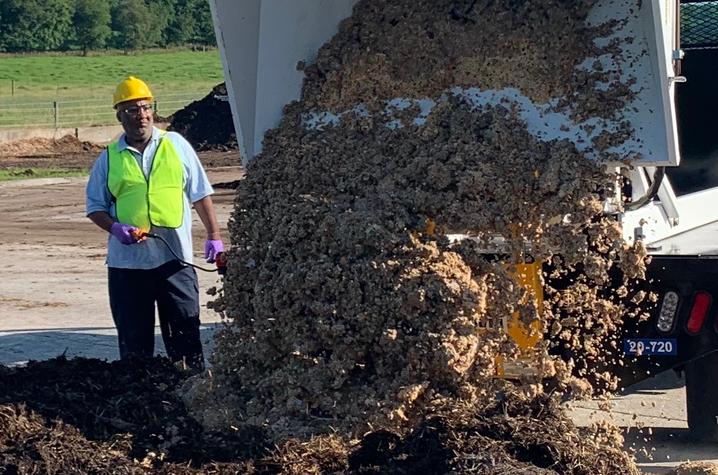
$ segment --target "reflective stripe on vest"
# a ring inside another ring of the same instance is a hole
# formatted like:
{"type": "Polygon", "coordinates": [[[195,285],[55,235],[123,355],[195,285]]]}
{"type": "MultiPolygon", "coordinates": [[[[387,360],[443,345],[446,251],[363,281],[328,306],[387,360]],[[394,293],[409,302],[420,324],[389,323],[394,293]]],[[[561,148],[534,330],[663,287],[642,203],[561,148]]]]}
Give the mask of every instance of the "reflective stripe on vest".
{"type": "Polygon", "coordinates": [[[182,224],[184,212],[184,168],[180,157],[174,146],[169,140],[161,138],[153,159],[149,177],[146,178],[138,162],[129,150],[119,150],[118,141],[108,145],[108,189],[114,198],[117,218],[122,223],[129,224],[147,231],[153,226],[177,228],[182,224]]]}

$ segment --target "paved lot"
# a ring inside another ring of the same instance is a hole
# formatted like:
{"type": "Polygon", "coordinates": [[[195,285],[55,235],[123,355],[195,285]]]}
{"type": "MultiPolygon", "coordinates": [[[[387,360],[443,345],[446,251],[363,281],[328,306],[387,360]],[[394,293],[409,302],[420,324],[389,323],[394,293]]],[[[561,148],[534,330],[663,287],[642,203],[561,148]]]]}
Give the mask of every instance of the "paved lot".
{"type": "Polygon", "coordinates": [[[718,464],[718,444],[700,444],[689,439],[686,413],[684,380],[673,371],[667,371],[627,389],[624,394],[613,398],[610,402],[610,408],[606,409],[596,401],[574,402],[570,404],[570,411],[575,422],[580,425],[587,425],[602,420],[607,420],[626,429],[626,449],[634,452],[640,467],[645,473],[665,474],[685,461],[704,461],[718,464]]]}
{"type": "MultiPolygon", "coordinates": [[[[107,301],[104,250],[106,235],[84,217],[84,178],[67,179],[42,179],[0,183],[0,364],[18,364],[31,359],[47,359],[58,355],[96,357],[110,360],[117,358],[116,339],[107,301]]],[[[603,419],[609,419],[627,429],[626,447],[634,451],[642,469],[647,473],[665,473],[683,461],[713,460],[718,464],[718,445],[693,445],[688,438],[682,381],[671,371],[634,387],[611,401],[611,411],[601,410],[596,402],[572,403],[570,411],[577,424],[588,424],[603,419]]],[[[201,292],[203,311],[203,338],[207,352],[211,351],[212,331],[221,324],[219,316],[205,307],[209,296],[201,292]]],[[[233,191],[219,189],[215,201],[220,223],[226,223],[232,208],[233,191]]],[[[238,168],[223,168],[208,171],[212,183],[235,181],[242,174],[238,168]]],[[[204,291],[217,283],[217,275],[199,272],[200,286],[204,291]]],[[[196,257],[204,238],[201,226],[195,225],[196,257]]],[[[156,337],[156,348],[162,352],[161,338],[156,337]]]]}

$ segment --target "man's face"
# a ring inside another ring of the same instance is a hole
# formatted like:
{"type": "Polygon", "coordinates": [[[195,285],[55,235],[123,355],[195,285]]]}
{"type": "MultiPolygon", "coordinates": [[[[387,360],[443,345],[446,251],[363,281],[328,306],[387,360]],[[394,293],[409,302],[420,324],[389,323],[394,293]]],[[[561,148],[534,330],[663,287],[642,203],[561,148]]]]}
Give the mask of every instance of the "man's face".
{"type": "Polygon", "coordinates": [[[151,102],[145,98],[140,100],[128,101],[118,104],[116,115],[124,130],[130,142],[146,142],[151,138],[153,122],[153,110],[151,102]]]}

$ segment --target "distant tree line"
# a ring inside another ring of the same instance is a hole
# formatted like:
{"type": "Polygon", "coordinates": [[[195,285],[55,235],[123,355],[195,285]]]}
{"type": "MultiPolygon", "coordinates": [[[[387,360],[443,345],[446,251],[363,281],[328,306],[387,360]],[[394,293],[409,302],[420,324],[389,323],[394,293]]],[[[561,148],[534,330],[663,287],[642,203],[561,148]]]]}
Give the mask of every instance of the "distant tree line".
{"type": "Polygon", "coordinates": [[[0,52],[75,51],[82,51],[85,55],[88,50],[111,48],[127,51],[156,47],[199,45],[216,45],[208,0],[0,0],[0,52]]]}

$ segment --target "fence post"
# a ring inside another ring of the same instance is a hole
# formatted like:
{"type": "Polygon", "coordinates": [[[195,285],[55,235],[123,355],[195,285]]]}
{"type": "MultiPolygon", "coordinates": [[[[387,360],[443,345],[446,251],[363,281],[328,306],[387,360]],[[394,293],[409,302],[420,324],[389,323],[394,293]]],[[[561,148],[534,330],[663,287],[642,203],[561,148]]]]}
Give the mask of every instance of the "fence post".
{"type": "Polygon", "coordinates": [[[58,128],[59,120],[59,108],[58,101],[53,101],[54,126],[56,130],[58,128]]]}
{"type": "Polygon", "coordinates": [[[14,96],[15,88],[15,81],[13,78],[11,81],[11,96],[14,96]]]}

